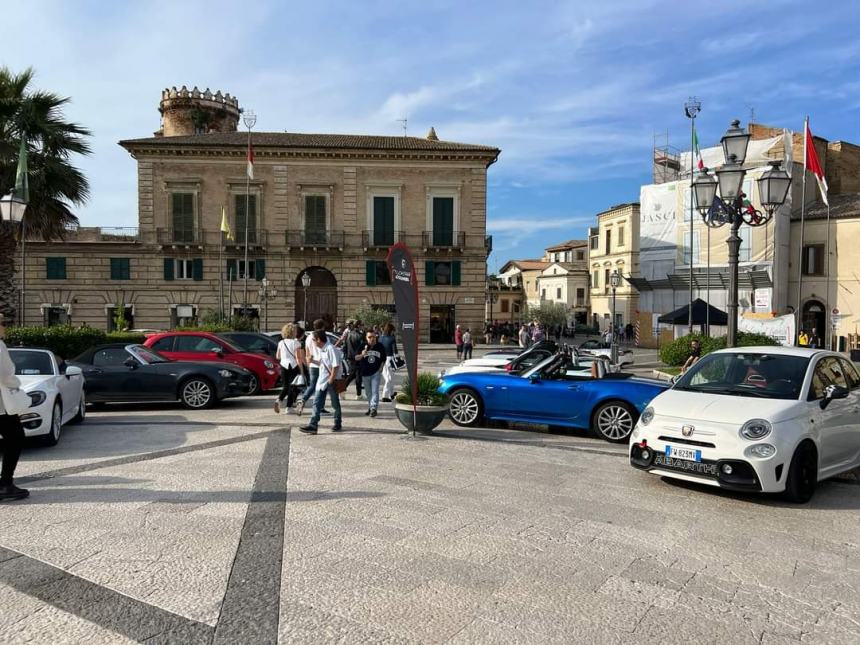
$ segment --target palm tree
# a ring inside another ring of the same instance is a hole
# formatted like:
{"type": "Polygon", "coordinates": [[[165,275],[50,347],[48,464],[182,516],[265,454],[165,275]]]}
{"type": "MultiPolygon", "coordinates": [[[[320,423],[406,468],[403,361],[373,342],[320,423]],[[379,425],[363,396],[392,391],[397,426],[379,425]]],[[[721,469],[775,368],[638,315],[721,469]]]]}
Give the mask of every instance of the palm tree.
{"type": "MultiPolygon", "coordinates": [[[[76,226],[79,221],[72,211],[72,206],[81,206],[89,196],[89,184],[82,172],[70,163],[70,156],[75,153],[87,155],[91,152],[87,140],[91,133],[81,126],[64,120],[61,108],[71,100],[49,92],[31,89],[34,73],[31,67],[17,74],[4,67],[0,67],[0,195],[6,195],[14,186],[19,150],[23,136],[28,153],[29,204],[24,217],[24,234],[45,239],[62,239],[67,230],[76,226]]],[[[15,276],[15,260],[17,241],[22,233],[15,224],[0,221],[0,311],[8,319],[17,320],[17,290],[15,276]]]]}

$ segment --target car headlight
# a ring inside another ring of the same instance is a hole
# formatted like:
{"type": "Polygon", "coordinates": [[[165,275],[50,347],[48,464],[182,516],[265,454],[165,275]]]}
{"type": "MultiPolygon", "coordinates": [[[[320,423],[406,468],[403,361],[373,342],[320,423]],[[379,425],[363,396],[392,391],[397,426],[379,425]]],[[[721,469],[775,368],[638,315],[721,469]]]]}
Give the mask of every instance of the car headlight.
{"type": "Polygon", "coordinates": [[[643,411],[640,417],[640,422],[641,420],[642,425],[646,426],[650,424],[654,417],[654,411],[653,407],[649,406],[643,411]]]}
{"type": "Polygon", "coordinates": [[[234,376],[233,372],[227,369],[220,369],[218,373],[221,377],[228,378],[230,378],[234,376]]]}
{"type": "Polygon", "coordinates": [[[30,407],[35,407],[40,405],[45,402],[47,396],[45,392],[41,391],[33,391],[27,393],[32,401],[30,407]]]}
{"type": "Polygon", "coordinates": [[[264,366],[268,369],[272,369],[275,367],[274,363],[268,360],[265,360],[264,362],[264,366]]]}
{"type": "Polygon", "coordinates": [[[748,457],[752,457],[764,459],[771,457],[776,453],[776,448],[770,444],[756,444],[746,448],[744,454],[748,457]]]}
{"type": "Polygon", "coordinates": [[[744,438],[751,440],[758,440],[763,438],[770,434],[772,427],[769,421],[762,419],[751,419],[742,426],[740,433],[744,438]]]}

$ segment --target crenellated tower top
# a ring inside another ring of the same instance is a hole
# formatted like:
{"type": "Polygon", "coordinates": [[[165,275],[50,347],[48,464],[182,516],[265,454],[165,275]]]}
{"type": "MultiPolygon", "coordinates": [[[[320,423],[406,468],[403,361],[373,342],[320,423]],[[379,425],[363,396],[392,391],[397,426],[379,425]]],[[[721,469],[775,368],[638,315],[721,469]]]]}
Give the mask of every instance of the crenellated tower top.
{"type": "Polygon", "coordinates": [[[233,132],[237,130],[241,111],[239,107],[238,99],[228,93],[224,94],[219,90],[213,94],[208,88],[201,92],[196,86],[190,91],[183,85],[180,90],[175,87],[163,89],[159,108],[162,118],[161,128],[155,136],[183,136],[213,132],[233,132]]]}

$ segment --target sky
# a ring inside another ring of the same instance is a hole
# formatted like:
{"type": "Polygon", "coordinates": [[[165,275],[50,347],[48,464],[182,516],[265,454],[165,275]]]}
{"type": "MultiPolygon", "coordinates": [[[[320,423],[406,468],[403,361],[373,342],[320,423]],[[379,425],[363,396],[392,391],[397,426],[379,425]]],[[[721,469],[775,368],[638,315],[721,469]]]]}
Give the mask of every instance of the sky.
{"type": "Polygon", "coordinates": [[[91,157],[75,159],[91,181],[92,199],[75,209],[83,226],[137,226],[136,165],[117,140],[149,136],[159,127],[158,104],[163,87],[188,85],[231,93],[259,117],[254,130],[398,135],[405,117],[409,135],[424,136],[432,125],[442,140],[498,146],[503,152],[488,174],[488,233],[495,237],[488,268],[493,271],[510,259],[539,257],[546,246],[571,238],[584,238],[597,213],[613,205],[638,200],[640,185],[650,183],[654,137],[681,148],[689,141],[689,124],[682,107],[690,95],[703,103],[697,124],[701,146],[715,145],[733,118],[800,130],[807,113],[816,136],[860,143],[860,3],[791,1],[697,3],[645,0],[545,2],[469,1],[256,1],[243,3],[182,1],[6,0],[0,62],[16,71],[31,65],[37,72],[35,86],[72,98],[65,116],[93,130],[91,157]]]}

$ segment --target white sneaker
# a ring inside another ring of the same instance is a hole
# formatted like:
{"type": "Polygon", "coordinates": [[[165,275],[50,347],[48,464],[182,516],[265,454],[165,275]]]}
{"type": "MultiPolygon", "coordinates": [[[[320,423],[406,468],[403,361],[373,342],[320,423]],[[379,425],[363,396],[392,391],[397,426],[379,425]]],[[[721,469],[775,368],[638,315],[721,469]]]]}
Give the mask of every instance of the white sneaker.
{"type": "Polygon", "coordinates": [[[297,403],[295,408],[296,414],[297,416],[301,416],[305,405],[305,401],[301,398],[297,403]]]}

